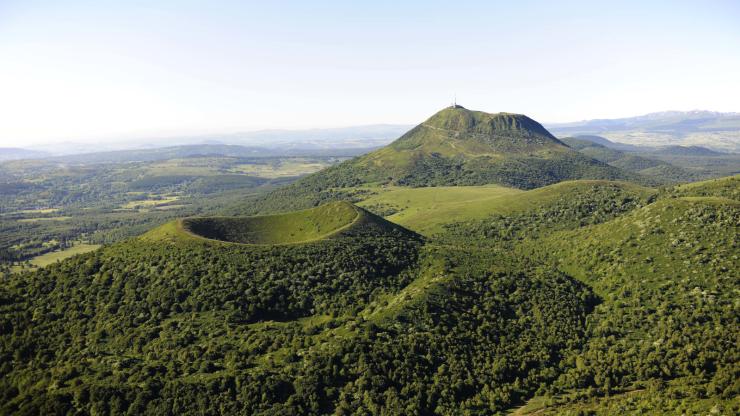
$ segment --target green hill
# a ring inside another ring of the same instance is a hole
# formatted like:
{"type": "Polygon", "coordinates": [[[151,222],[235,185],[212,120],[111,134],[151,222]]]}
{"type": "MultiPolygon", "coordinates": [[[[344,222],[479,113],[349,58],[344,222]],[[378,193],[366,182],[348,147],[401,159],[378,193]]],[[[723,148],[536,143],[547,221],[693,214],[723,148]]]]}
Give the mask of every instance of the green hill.
{"type": "Polygon", "coordinates": [[[369,237],[382,233],[412,237],[413,233],[383,219],[361,208],[344,201],[335,201],[310,209],[281,214],[246,217],[193,217],[171,221],[139,237],[147,241],[204,241],[225,244],[232,243],[248,245],[277,245],[306,243],[349,235],[365,236],[369,237]]]}
{"type": "MultiPolygon", "coordinates": [[[[617,400],[624,410],[653,413],[684,413],[691,409],[706,413],[721,400],[736,400],[738,391],[736,373],[740,350],[737,343],[737,329],[740,324],[737,313],[737,271],[740,265],[737,255],[738,221],[740,217],[740,202],[720,197],[684,197],[663,199],[606,223],[577,230],[556,233],[536,243],[536,250],[557,264],[561,270],[589,284],[603,300],[590,319],[588,330],[590,340],[576,358],[578,364],[554,383],[565,392],[593,387],[592,394],[570,395],[570,400],[583,401],[582,408],[599,410],[600,405],[585,405],[599,391],[605,393],[650,388],[650,394],[617,400]]],[[[599,414],[609,414],[615,409],[610,401],[605,401],[599,414]]]]}
{"type": "Polygon", "coordinates": [[[386,182],[410,186],[479,185],[492,183],[526,189],[545,185],[568,179],[616,179],[628,177],[625,173],[574,152],[553,136],[537,122],[523,115],[504,113],[493,114],[468,110],[460,106],[443,109],[384,148],[348,162],[343,166],[337,166],[337,170],[348,169],[354,172],[356,178],[362,182],[386,182]]]}
{"type": "Polygon", "coordinates": [[[307,208],[331,200],[344,199],[356,202],[363,198],[354,198],[353,192],[346,189],[365,185],[384,185],[414,187],[465,186],[495,184],[522,189],[531,189],[567,180],[590,179],[629,180],[644,181],[644,178],[584,155],[572,149],[553,136],[537,122],[524,115],[505,113],[491,114],[456,106],[443,109],[384,148],[328,168],[304,178],[291,185],[275,191],[242,208],[248,212],[263,213],[307,208]]]}
{"type": "MultiPolygon", "coordinates": [[[[599,142],[587,139],[567,137],[561,140],[572,148],[585,155],[621,169],[646,178],[647,182],[657,185],[673,184],[681,182],[689,182],[710,177],[705,173],[691,170],[676,166],[662,160],[642,156],[608,146],[599,142]]],[[[651,149],[645,149],[642,153],[647,153],[651,149]]],[[[589,137],[599,137],[597,136],[585,136],[589,137]]],[[[636,152],[638,150],[630,150],[636,152]]]]}
{"type": "Polygon", "coordinates": [[[733,176],[686,184],[678,185],[666,191],[672,196],[690,196],[718,197],[736,200],[740,200],[740,175],[733,176]]]}

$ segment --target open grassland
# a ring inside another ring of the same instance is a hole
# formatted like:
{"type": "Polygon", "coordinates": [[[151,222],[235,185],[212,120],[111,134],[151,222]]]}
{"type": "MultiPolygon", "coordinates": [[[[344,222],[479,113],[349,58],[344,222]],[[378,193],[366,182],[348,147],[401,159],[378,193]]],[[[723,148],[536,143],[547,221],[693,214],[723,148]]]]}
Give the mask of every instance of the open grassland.
{"type": "Polygon", "coordinates": [[[19,219],[18,222],[25,223],[29,223],[47,221],[66,221],[72,218],[73,217],[67,216],[57,216],[53,217],[43,217],[29,218],[19,219]]]}
{"type": "Polygon", "coordinates": [[[382,213],[391,221],[424,235],[432,235],[443,230],[443,225],[456,222],[482,219],[494,214],[503,214],[537,209],[561,197],[564,193],[600,184],[614,184],[643,196],[654,194],[655,190],[624,182],[617,182],[589,180],[563,182],[537,189],[526,191],[494,185],[474,186],[429,187],[419,188],[395,187],[369,188],[374,194],[357,205],[382,213]]]}
{"type": "Polygon", "coordinates": [[[397,187],[371,188],[377,193],[357,205],[371,209],[374,207],[394,213],[385,217],[398,224],[423,234],[429,235],[441,230],[442,224],[468,219],[483,218],[495,211],[496,207],[501,205],[507,198],[525,191],[493,185],[483,186],[460,186],[415,188],[397,187]]]}
{"type": "Polygon", "coordinates": [[[270,179],[300,176],[313,173],[332,165],[327,162],[302,159],[288,159],[276,161],[269,163],[257,163],[239,164],[230,169],[231,172],[238,173],[270,179]]]}
{"type": "Polygon", "coordinates": [[[326,238],[354,224],[364,215],[368,215],[347,202],[334,202],[316,208],[284,214],[248,217],[196,217],[173,221],[151,231],[142,237],[146,240],[166,240],[197,239],[202,238],[224,242],[248,244],[288,244],[308,242],[326,238]]]}
{"type": "Polygon", "coordinates": [[[201,176],[206,176],[219,174],[229,159],[225,158],[189,158],[185,159],[172,159],[153,163],[148,166],[146,171],[149,176],[167,176],[178,175],[201,176]]]}
{"type": "Polygon", "coordinates": [[[58,211],[58,209],[54,208],[42,208],[40,209],[33,209],[21,210],[11,213],[7,213],[10,214],[47,214],[52,213],[58,211]]]}
{"type": "MultiPolygon", "coordinates": [[[[63,250],[46,253],[33,258],[29,262],[32,269],[37,268],[44,267],[50,264],[66,259],[75,255],[92,251],[100,247],[100,245],[94,244],[83,244],[78,244],[63,250]]],[[[19,271],[23,269],[18,266],[14,266],[12,271],[19,271]]]]}
{"type": "Polygon", "coordinates": [[[126,203],[121,205],[121,209],[129,209],[152,208],[157,207],[169,204],[179,199],[179,196],[175,195],[170,196],[166,196],[158,199],[156,198],[141,200],[130,201],[126,203]]]}

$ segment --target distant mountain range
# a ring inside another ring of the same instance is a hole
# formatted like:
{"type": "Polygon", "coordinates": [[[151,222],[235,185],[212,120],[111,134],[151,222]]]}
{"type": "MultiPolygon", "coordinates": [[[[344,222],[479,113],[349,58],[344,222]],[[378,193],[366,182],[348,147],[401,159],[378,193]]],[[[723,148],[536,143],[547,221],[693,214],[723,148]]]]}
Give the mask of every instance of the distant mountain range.
{"type": "MultiPolygon", "coordinates": [[[[325,155],[356,155],[386,145],[413,127],[409,125],[378,124],[338,128],[295,130],[266,130],[228,134],[197,135],[129,140],[125,142],[102,142],[94,144],[87,143],[67,142],[24,148],[0,148],[0,161],[88,154],[90,157],[74,157],[82,161],[160,160],[166,154],[174,154],[178,157],[187,157],[194,154],[215,154],[244,156],[325,155]]],[[[679,153],[696,155],[699,146],[706,149],[704,156],[710,156],[710,152],[725,152],[740,153],[740,113],[723,113],[707,111],[692,111],[688,112],[668,111],[627,118],[590,120],[568,123],[551,123],[545,125],[549,132],[560,138],[578,136],[579,140],[591,135],[595,143],[623,151],[639,151],[677,146],[674,150],[679,153]],[[609,143],[599,143],[599,139],[607,139],[609,143]]]]}
{"type": "Polygon", "coordinates": [[[0,162],[3,161],[25,159],[40,158],[48,156],[49,154],[44,152],[20,148],[0,147],[0,162]]]}
{"type": "Polygon", "coordinates": [[[217,134],[129,139],[124,141],[102,141],[95,143],[68,141],[38,146],[29,146],[30,150],[39,151],[56,156],[77,154],[109,152],[113,151],[149,149],[180,146],[203,145],[231,145],[285,150],[296,149],[300,151],[326,149],[350,149],[379,147],[388,143],[411,127],[407,125],[378,124],[335,128],[292,130],[265,130],[224,134],[217,134]]]}
{"type": "Polygon", "coordinates": [[[676,145],[687,146],[700,146],[726,152],[740,152],[740,113],[725,113],[706,111],[669,111],[649,114],[635,117],[615,119],[599,119],[568,123],[553,123],[545,125],[552,133],[560,137],[582,135],[597,135],[602,136],[612,141],[630,145],[647,146],[655,147],[676,145]]]}
{"type": "Polygon", "coordinates": [[[611,141],[603,137],[595,135],[580,135],[572,137],[565,137],[560,139],[572,148],[585,155],[619,168],[651,178],[659,183],[689,182],[714,177],[734,175],[740,172],[740,153],[727,153],[715,151],[702,146],[683,146],[677,145],[650,147],[625,144],[611,141]]]}

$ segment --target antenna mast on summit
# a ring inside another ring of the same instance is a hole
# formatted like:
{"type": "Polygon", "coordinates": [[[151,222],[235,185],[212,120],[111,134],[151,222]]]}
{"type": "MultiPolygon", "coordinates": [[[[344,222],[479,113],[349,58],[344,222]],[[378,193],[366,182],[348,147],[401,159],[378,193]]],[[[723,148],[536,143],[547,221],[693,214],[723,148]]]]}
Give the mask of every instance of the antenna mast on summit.
{"type": "Polygon", "coordinates": [[[451,107],[455,108],[457,106],[456,103],[456,94],[454,94],[453,97],[453,106],[451,107]]]}

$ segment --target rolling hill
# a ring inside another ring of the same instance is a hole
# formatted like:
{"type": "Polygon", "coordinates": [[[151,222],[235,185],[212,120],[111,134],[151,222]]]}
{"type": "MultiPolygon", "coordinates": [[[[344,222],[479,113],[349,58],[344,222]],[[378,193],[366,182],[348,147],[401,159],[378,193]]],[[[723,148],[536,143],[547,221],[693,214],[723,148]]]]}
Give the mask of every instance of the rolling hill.
{"type": "MultiPolygon", "coordinates": [[[[492,185],[422,188],[387,187],[383,188],[371,188],[373,192],[357,204],[384,215],[387,219],[426,236],[432,236],[444,233],[448,224],[459,222],[480,220],[495,215],[512,215],[528,212],[547,211],[557,205],[570,204],[582,197],[588,195],[592,196],[607,192],[610,200],[618,195],[629,201],[645,201],[657,194],[657,190],[625,182],[593,180],[581,180],[577,181],[567,181],[527,191],[492,185]]],[[[590,200],[591,205],[598,206],[600,201],[590,200]]]]}
{"type": "MultiPolygon", "coordinates": [[[[686,413],[690,410],[707,413],[714,407],[721,409],[716,399],[734,400],[737,407],[737,365],[740,354],[737,343],[737,272],[739,265],[736,253],[740,202],[728,198],[700,196],[662,199],[609,222],[581,229],[556,233],[538,242],[535,249],[556,263],[559,269],[587,283],[603,301],[595,310],[588,326],[590,340],[576,358],[581,363],[562,375],[556,384],[568,395],[544,414],[562,414],[569,409],[610,414],[617,410],[642,413],[686,413]],[[624,387],[622,393],[631,389],[636,391],[611,399],[585,400],[572,392],[590,384],[605,391],[616,385],[624,387]],[[562,241],[570,241],[569,247],[563,246],[562,241]],[[657,367],[655,357],[661,357],[657,367]]],[[[737,412],[725,407],[727,414],[737,412]]]]}
{"type": "Polygon", "coordinates": [[[708,174],[675,166],[665,161],[644,156],[650,156],[655,150],[648,153],[646,148],[641,152],[634,150],[627,151],[619,150],[619,146],[615,147],[607,140],[596,140],[597,136],[581,136],[573,138],[562,138],[561,140],[572,148],[585,155],[616,167],[651,179],[657,184],[670,184],[694,181],[707,178],[708,174]]]}

